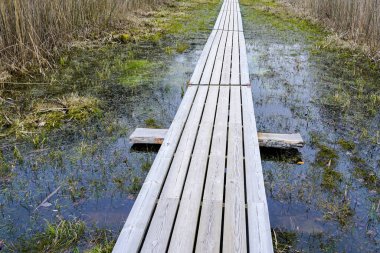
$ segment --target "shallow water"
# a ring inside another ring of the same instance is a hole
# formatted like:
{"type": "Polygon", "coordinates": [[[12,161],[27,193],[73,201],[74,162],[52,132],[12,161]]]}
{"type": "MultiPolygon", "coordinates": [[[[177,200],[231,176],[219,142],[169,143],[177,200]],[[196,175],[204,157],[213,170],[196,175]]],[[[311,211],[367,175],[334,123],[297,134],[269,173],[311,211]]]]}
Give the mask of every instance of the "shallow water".
{"type": "Polygon", "coordinates": [[[279,161],[263,161],[263,167],[270,214],[271,226],[278,231],[284,231],[293,236],[291,240],[287,242],[290,246],[287,251],[326,252],[374,252],[380,250],[379,201],[379,191],[368,189],[362,179],[354,175],[355,164],[352,158],[358,156],[365,159],[366,166],[371,167],[379,176],[380,145],[369,138],[359,138],[361,132],[364,128],[374,136],[379,129],[379,111],[373,117],[365,117],[365,121],[360,117],[352,117],[352,115],[365,115],[365,108],[353,110],[347,113],[328,107],[321,100],[327,96],[331,96],[338,83],[348,83],[353,80],[339,73],[347,71],[345,65],[339,65],[337,55],[322,51],[317,55],[312,54],[313,40],[307,39],[315,34],[297,30],[289,30],[283,31],[257,17],[255,22],[246,19],[253,11],[244,5],[242,9],[246,35],[256,119],[260,131],[266,132],[287,133],[300,132],[307,145],[300,150],[305,165],[290,164],[279,161]],[[321,166],[316,163],[320,145],[326,145],[338,153],[334,170],[342,173],[342,178],[336,182],[333,189],[323,187],[323,177],[325,164],[321,166]],[[349,140],[355,142],[355,149],[351,151],[345,150],[336,142],[340,139],[349,140]],[[347,217],[340,214],[345,206],[349,206],[353,213],[347,217]],[[312,136],[318,140],[317,144],[312,140],[312,136]],[[332,68],[330,63],[337,64],[332,68]]]}
{"type": "MultiPolygon", "coordinates": [[[[52,134],[43,149],[36,150],[29,144],[17,144],[25,161],[15,163],[14,178],[1,182],[0,203],[0,239],[12,242],[21,236],[29,236],[45,227],[45,220],[54,221],[58,217],[69,219],[76,218],[84,220],[87,224],[112,230],[116,237],[131,209],[140,184],[156,154],[156,148],[132,148],[127,138],[136,127],[144,127],[147,119],[153,119],[158,127],[168,128],[181,101],[181,95],[191,75],[208,35],[209,31],[200,31],[187,40],[191,47],[184,53],[168,55],[162,49],[169,40],[160,45],[148,43],[131,48],[119,45],[107,48],[102,51],[92,50],[79,53],[55,77],[59,80],[64,80],[63,86],[48,86],[42,90],[29,87],[9,88],[13,94],[32,94],[43,97],[74,92],[95,96],[106,103],[107,117],[84,127],[65,129],[63,133],[52,134]],[[97,77],[108,70],[104,67],[135,60],[145,60],[155,63],[141,77],[122,68],[102,79],[97,77]],[[47,201],[52,206],[36,208],[48,194],[61,185],[61,190],[47,201]],[[131,88],[128,83],[139,84],[131,88]]],[[[271,223],[278,237],[287,233],[288,251],[337,252],[374,252],[379,250],[380,236],[378,203],[380,199],[379,192],[367,185],[361,178],[354,175],[355,157],[362,157],[367,165],[379,176],[380,147],[372,140],[379,128],[380,114],[369,117],[352,117],[366,113],[359,110],[342,113],[327,106],[322,99],[333,93],[337,83],[351,82],[350,77],[337,74],[345,71],[345,66],[331,66],[337,56],[328,52],[315,55],[311,53],[312,41],[307,38],[313,35],[303,31],[283,31],[267,23],[250,21],[244,17],[251,14],[248,8],[242,6],[243,16],[258,129],[263,132],[293,133],[300,132],[307,144],[298,152],[263,151],[263,165],[271,223]],[[337,152],[334,169],[344,175],[332,189],[324,187],[321,182],[326,165],[318,165],[318,154],[323,144],[337,152]],[[346,151],[336,142],[341,138],[355,142],[355,150],[346,151]],[[341,210],[348,205],[353,214],[348,216],[341,216],[341,210]],[[293,157],[301,155],[305,165],[296,165],[293,157]],[[368,137],[362,136],[363,128],[368,132],[368,137]]],[[[8,159],[12,159],[13,145],[3,139],[1,146],[8,159]]]]}
{"type": "Polygon", "coordinates": [[[14,165],[13,172],[14,176],[0,182],[1,186],[0,199],[0,239],[13,244],[19,237],[27,238],[47,225],[45,220],[53,222],[59,218],[84,220],[89,227],[104,228],[113,231],[115,238],[124,223],[133,204],[138,190],[156,155],[157,149],[149,147],[132,148],[128,137],[136,127],[145,127],[149,118],[157,127],[168,128],[182,99],[182,94],[198,59],[209,30],[202,30],[187,39],[191,48],[183,53],[168,54],[162,49],[171,43],[170,39],[162,41],[160,45],[149,43],[128,47],[121,45],[112,46],[101,51],[93,50],[78,53],[70,59],[70,63],[54,76],[62,81],[63,87],[45,87],[41,89],[30,87],[8,87],[7,96],[27,106],[31,98],[61,95],[76,92],[82,95],[90,95],[98,98],[105,103],[105,117],[86,126],[72,127],[62,130],[56,130],[47,135],[48,140],[43,148],[35,150],[29,142],[2,139],[0,145],[6,158],[14,165]],[[120,61],[128,63],[136,60],[146,60],[155,64],[147,69],[143,76],[122,72],[112,73],[104,80],[98,80],[99,73],[107,71],[104,66],[118,65],[120,61]],[[47,201],[49,206],[36,208],[44,198],[60,186],[60,190],[47,201]],[[15,161],[12,152],[15,144],[24,158],[22,162],[15,161]],[[133,86],[129,85],[138,82],[133,86]]]}

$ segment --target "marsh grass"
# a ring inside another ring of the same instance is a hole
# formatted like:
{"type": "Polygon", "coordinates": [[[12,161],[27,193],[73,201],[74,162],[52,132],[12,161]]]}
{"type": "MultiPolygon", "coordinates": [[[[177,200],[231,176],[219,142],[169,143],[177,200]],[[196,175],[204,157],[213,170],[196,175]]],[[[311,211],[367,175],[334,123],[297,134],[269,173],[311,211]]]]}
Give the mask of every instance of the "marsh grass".
{"type": "Polygon", "coordinates": [[[59,222],[53,223],[47,222],[46,228],[42,231],[34,235],[30,238],[23,238],[19,240],[17,244],[10,245],[10,250],[13,252],[44,252],[48,253],[59,252],[66,252],[74,248],[83,237],[85,233],[86,226],[84,222],[79,220],[60,220],[59,222]]]}
{"type": "Polygon", "coordinates": [[[71,0],[67,1],[51,0],[47,1],[39,0],[4,0],[0,2],[0,58],[4,65],[0,67],[12,71],[25,72],[35,67],[41,71],[45,66],[51,66],[52,61],[63,48],[68,48],[70,42],[86,39],[95,40],[107,37],[114,31],[123,30],[122,26],[128,24],[128,15],[134,11],[143,8],[149,9],[153,6],[160,4],[167,0],[133,0],[129,1],[121,0],[83,0],[77,1],[71,0]]]}
{"type": "MultiPolygon", "coordinates": [[[[79,96],[76,92],[53,100],[41,99],[33,102],[30,111],[27,111],[22,114],[10,115],[8,124],[0,126],[5,136],[24,137],[29,138],[35,147],[36,148],[41,148],[46,141],[45,132],[60,127],[64,124],[70,123],[83,124],[94,118],[98,118],[102,116],[103,112],[100,108],[100,102],[96,98],[88,96],[79,96]]],[[[6,111],[3,113],[11,113],[6,111]]]]}
{"type": "Polygon", "coordinates": [[[380,5],[378,0],[336,0],[332,1],[328,0],[285,0],[294,6],[309,15],[317,19],[340,34],[344,37],[352,40],[355,42],[366,45],[372,53],[374,55],[379,59],[380,55],[380,5]]]}

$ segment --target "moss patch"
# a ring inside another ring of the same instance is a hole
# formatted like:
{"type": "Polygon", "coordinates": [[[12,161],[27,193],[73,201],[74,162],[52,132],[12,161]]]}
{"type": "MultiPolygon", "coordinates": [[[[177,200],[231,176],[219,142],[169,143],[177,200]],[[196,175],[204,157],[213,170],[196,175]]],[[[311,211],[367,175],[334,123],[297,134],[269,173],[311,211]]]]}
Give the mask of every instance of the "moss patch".
{"type": "Polygon", "coordinates": [[[345,150],[350,151],[354,150],[355,146],[354,142],[353,141],[343,140],[345,139],[340,139],[336,142],[345,150]]]}

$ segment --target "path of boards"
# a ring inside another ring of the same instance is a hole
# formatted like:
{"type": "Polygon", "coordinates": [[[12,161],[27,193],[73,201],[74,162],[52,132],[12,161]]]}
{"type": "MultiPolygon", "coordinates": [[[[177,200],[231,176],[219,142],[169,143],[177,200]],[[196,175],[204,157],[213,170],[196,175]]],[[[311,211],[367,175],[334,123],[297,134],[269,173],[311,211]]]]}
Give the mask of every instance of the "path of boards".
{"type": "Polygon", "coordinates": [[[238,0],[225,0],[222,6],[214,27],[205,45],[180,106],[149,172],[113,250],[114,253],[154,252],[273,252],[271,233],[254,112],[242,20],[238,0]]]}

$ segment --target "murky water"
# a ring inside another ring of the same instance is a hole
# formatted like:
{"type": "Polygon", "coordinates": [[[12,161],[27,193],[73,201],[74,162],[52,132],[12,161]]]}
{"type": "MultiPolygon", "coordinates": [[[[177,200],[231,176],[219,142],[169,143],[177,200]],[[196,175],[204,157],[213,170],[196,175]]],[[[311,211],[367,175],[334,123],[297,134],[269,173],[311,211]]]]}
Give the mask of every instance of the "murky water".
{"type": "Polygon", "coordinates": [[[172,42],[168,39],[159,44],[147,43],[130,48],[122,45],[113,46],[99,51],[80,52],[71,58],[69,64],[54,76],[60,80],[64,80],[61,87],[51,87],[47,84],[46,89],[27,87],[5,87],[4,92],[9,89],[6,95],[26,105],[30,103],[29,98],[56,96],[77,92],[81,95],[91,95],[102,101],[106,116],[99,120],[91,121],[89,125],[78,127],[70,127],[54,131],[46,136],[47,140],[43,147],[36,149],[27,141],[12,141],[4,138],[0,144],[5,157],[13,167],[11,177],[1,181],[0,202],[0,238],[9,244],[18,240],[17,238],[27,238],[46,226],[45,220],[52,221],[62,218],[84,220],[89,227],[104,228],[113,231],[115,239],[122,227],[134,202],[137,193],[156,155],[157,149],[149,147],[132,147],[127,138],[136,127],[145,127],[153,124],[157,127],[168,128],[176,112],[189,79],[208,35],[209,30],[202,30],[188,38],[190,48],[183,53],[168,54],[163,49],[172,42]],[[120,72],[108,74],[104,81],[99,78],[113,66],[121,63],[142,63],[149,66],[145,69],[138,69],[142,74],[129,71],[129,67],[117,68],[120,72]],[[22,161],[16,161],[13,152],[15,144],[21,152],[22,161]],[[59,191],[47,200],[47,205],[37,208],[50,193],[59,187],[59,191]],[[122,70],[128,68],[128,73],[122,70]]]}
{"type": "MultiPolygon", "coordinates": [[[[343,112],[328,105],[324,99],[336,91],[338,84],[352,82],[352,76],[341,74],[347,72],[345,65],[335,65],[337,55],[330,53],[312,54],[312,40],[307,39],[314,34],[297,30],[285,31],[265,22],[265,18],[253,21],[247,17],[253,14],[247,6],[242,7],[258,129],[263,132],[291,133],[300,132],[307,144],[299,153],[293,151],[263,150],[263,166],[272,228],[275,228],[278,243],[285,245],[286,251],[339,252],[374,252],[380,250],[379,184],[355,168],[360,167],[379,177],[380,146],[376,139],[379,130],[380,116],[378,112],[368,117],[365,107],[356,106],[354,110],[343,112]],[[354,143],[354,148],[344,149],[338,140],[354,143]],[[300,155],[305,165],[296,165],[300,155]]],[[[210,31],[204,30],[187,39],[191,47],[183,53],[167,54],[163,49],[168,41],[159,46],[153,43],[148,43],[134,47],[113,46],[102,51],[90,50],[73,57],[55,77],[59,80],[64,80],[62,86],[47,86],[43,88],[21,87],[6,87],[12,96],[29,97],[24,94],[31,94],[35,97],[47,97],[74,92],[89,94],[105,102],[107,117],[82,127],[72,127],[51,133],[42,148],[36,149],[29,143],[10,142],[3,139],[0,144],[8,161],[14,159],[14,144],[20,149],[23,159],[12,163],[14,176],[1,182],[0,203],[0,239],[11,243],[20,237],[28,237],[45,226],[45,220],[54,221],[58,217],[69,219],[76,218],[84,220],[87,224],[112,230],[116,237],[130,211],[139,188],[156,154],[157,149],[146,147],[132,148],[128,140],[130,133],[137,127],[143,127],[153,122],[158,127],[169,127],[181,101],[181,97],[210,31]],[[134,73],[132,67],[123,63],[147,65],[143,75],[134,73]],[[60,190],[48,200],[48,205],[36,208],[47,196],[60,186],[60,190]]]]}
{"type": "Polygon", "coordinates": [[[315,34],[298,30],[281,30],[264,18],[256,16],[253,20],[248,17],[259,13],[253,14],[249,6],[242,6],[246,37],[258,130],[265,132],[286,133],[300,132],[307,145],[300,150],[305,165],[292,164],[281,161],[263,161],[263,166],[269,206],[271,225],[282,239],[289,247],[284,247],[285,251],[326,252],[375,252],[380,250],[379,182],[372,182],[377,186],[371,187],[354,171],[360,158],[364,159],[362,165],[377,175],[374,180],[379,176],[380,145],[373,138],[379,130],[380,121],[378,111],[373,116],[368,116],[364,105],[346,112],[329,107],[323,100],[335,92],[339,83],[351,83],[353,76],[340,74],[348,71],[345,66],[339,63],[338,55],[322,51],[317,55],[312,54],[313,40],[307,39],[315,34]],[[326,146],[335,154],[322,163],[324,153],[319,151],[326,146]],[[339,143],[339,139],[354,143],[355,148],[346,151],[339,143]],[[371,133],[365,138],[360,138],[363,131],[371,133]],[[330,179],[332,184],[324,182],[330,179]]]}

